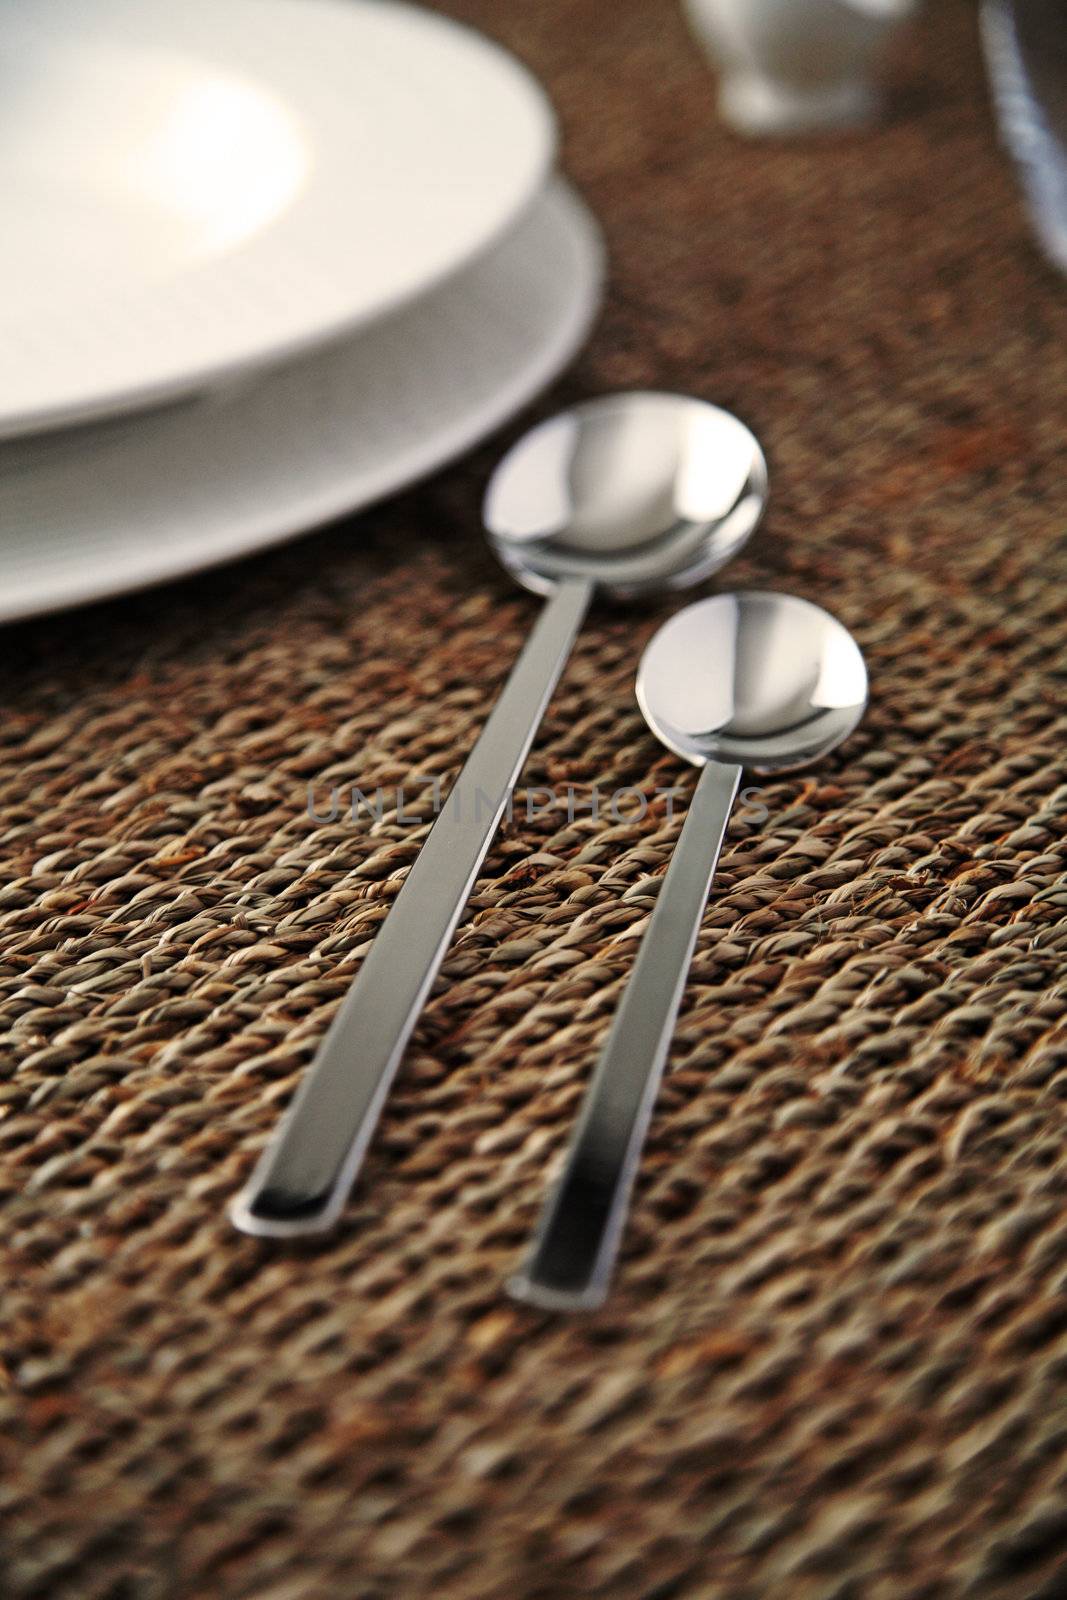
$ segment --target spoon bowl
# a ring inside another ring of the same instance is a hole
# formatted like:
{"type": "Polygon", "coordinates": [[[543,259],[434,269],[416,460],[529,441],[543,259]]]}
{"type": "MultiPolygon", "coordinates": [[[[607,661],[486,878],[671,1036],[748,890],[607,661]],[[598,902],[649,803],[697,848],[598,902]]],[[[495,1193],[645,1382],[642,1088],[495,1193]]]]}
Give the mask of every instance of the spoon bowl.
{"type": "Polygon", "coordinates": [[[761,774],[792,770],[820,758],[849,736],[861,718],[867,700],[867,676],[862,654],[850,634],[832,615],[803,599],[778,593],[751,591],[700,600],[668,620],[649,643],[639,666],[636,691],[639,706],[652,732],[673,752],[699,766],[711,761],[734,763],[761,774]]]}
{"type": "Polygon", "coordinates": [[[762,450],[747,426],[729,413],[699,399],[658,392],[638,392],[595,399],[547,421],[524,436],[501,461],[489,482],[482,513],[492,548],[506,569],[529,590],[546,595],[566,578],[590,581],[617,600],[697,583],[721,567],[741,549],[761,518],[767,495],[767,469],[762,450]]]}

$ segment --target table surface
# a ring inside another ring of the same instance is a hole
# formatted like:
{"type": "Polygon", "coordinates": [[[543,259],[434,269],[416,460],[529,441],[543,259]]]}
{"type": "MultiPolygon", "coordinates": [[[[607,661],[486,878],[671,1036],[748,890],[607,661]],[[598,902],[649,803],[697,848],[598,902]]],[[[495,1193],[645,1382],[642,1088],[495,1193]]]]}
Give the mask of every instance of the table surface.
{"type": "MultiPolygon", "coordinates": [[[[515,1306],[503,1294],[625,980],[681,821],[658,801],[643,818],[515,812],[487,862],[342,1225],[324,1241],[285,1248],[236,1236],[224,1217],[419,849],[419,828],[309,817],[306,794],[454,774],[537,610],[493,565],[478,536],[480,490],[502,441],[390,505],[219,574],[3,633],[0,1192],[3,1198],[0,1593],[18,1600],[370,1600],[374,1597],[871,1600],[1060,1596],[1067,1586],[1067,1098],[1064,724],[1051,673],[1063,648],[1067,292],[1033,244],[990,118],[971,4],[938,0],[896,62],[889,124],[868,136],[750,146],[716,123],[711,78],[673,5],[637,0],[455,0],[447,7],[503,38],[545,79],[563,117],[566,164],[604,223],[613,263],[607,306],[586,353],[541,409],[621,385],[692,390],[737,411],[764,439],[773,472],[770,514],[731,580],[797,592],[833,608],[863,643],[874,693],[863,729],[815,773],[765,784],[736,817],[708,912],[610,1303],[571,1322],[515,1306]]],[[[530,785],[691,786],[642,725],[631,692],[637,651],[669,609],[596,613],[552,706],[526,775],[530,785]]]]}

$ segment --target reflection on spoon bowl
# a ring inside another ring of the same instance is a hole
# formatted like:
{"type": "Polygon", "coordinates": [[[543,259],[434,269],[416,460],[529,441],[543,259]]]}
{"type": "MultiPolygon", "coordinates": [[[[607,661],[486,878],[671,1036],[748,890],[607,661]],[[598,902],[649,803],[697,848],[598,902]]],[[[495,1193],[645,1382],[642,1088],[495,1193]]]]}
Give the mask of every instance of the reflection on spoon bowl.
{"type": "Polygon", "coordinates": [[[865,706],[867,682],[862,655],[851,636],[833,616],[797,597],[754,591],[718,596],[691,605],[664,624],[646,649],[638,672],[636,696],[646,720],[661,741],[684,759],[700,764],[712,759],[733,762],[761,773],[793,769],[823,756],[853,730],[865,706]]]}

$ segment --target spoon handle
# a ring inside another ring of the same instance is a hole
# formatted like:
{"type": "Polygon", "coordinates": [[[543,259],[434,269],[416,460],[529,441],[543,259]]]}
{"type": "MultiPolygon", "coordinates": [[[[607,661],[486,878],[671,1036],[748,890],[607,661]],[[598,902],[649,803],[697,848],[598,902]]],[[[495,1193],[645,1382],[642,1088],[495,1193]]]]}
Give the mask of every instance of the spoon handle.
{"type": "Polygon", "coordinates": [[[696,940],[742,770],[740,766],[709,762],[704,768],[629,981],[592,1080],[561,1178],[546,1206],[526,1262],[508,1287],[513,1296],[547,1309],[569,1311],[595,1307],[605,1298],[627,1213],[629,1197],[662,1074],[696,940]]]}
{"type": "Polygon", "coordinates": [[[231,1211],[232,1220],[242,1231],[261,1236],[289,1236],[326,1229],[337,1219],[356,1176],[406,1046],[592,598],[593,585],[585,579],[562,581],[546,604],[452,790],[371,947],[284,1120],[231,1211]]]}

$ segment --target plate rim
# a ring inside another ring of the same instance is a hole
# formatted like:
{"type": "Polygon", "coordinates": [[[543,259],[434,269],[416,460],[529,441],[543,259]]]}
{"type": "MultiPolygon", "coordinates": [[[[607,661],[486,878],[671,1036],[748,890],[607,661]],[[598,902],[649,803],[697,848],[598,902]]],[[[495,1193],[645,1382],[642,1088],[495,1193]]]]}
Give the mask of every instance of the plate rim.
{"type": "MultiPolygon", "coordinates": [[[[158,587],[277,547],[363,511],[417,485],[485,441],[517,415],[566,369],[584,343],[603,302],[607,257],[601,232],[588,207],[567,180],[555,174],[527,210],[532,214],[540,206],[559,208],[569,237],[582,258],[563,314],[547,337],[540,330],[504,383],[497,386],[492,401],[463,416],[457,425],[426,434],[381,465],[377,474],[336,472],[328,489],[306,497],[300,510],[291,507],[280,519],[271,515],[271,497],[263,495],[254,511],[230,521],[222,544],[214,531],[210,548],[178,546],[151,547],[133,575],[90,571],[65,583],[38,581],[35,591],[20,599],[12,596],[9,586],[0,584],[0,627],[158,587]]],[[[491,254],[504,250],[510,238],[530,219],[525,214],[491,254]]],[[[492,270],[492,262],[481,262],[467,270],[492,270]]],[[[446,296],[454,287],[450,280],[435,293],[446,296]]],[[[151,419],[153,426],[166,428],[165,415],[151,419]]],[[[240,408],[242,396],[234,396],[224,403],[240,408]]],[[[313,352],[302,359],[313,363],[318,356],[313,352]]],[[[261,381],[270,385],[273,373],[261,381]]]]}
{"type": "MultiPolygon", "coordinates": [[[[0,443],[55,432],[131,413],[152,410],[186,397],[229,387],[349,336],[414,305],[472,267],[512,229],[546,185],[558,151],[559,133],[555,110],[545,88],[527,66],[498,40],[451,16],[404,0],[341,0],[299,0],[306,13],[339,19],[343,28],[355,23],[360,13],[404,13],[408,24],[434,30],[462,41],[465,48],[495,64],[525,98],[532,121],[538,121],[538,150],[522,186],[516,186],[506,206],[501,205],[491,226],[486,225],[444,263],[368,307],[334,311],[327,317],[306,318],[280,335],[267,332],[266,321],[238,347],[218,356],[203,350],[195,361],[172,363],[164,374],[99,387],[86,383],[75,397],[0,409],[0,443]]],[[[188,0],[183,10],[188,18],[196,9],[203,18],[222,3],[238,11],[251,0],[188,0]]],[[[292,6],[292,0],[255,0],[255,5],[278,14],[292,6]]],[[[271,81],[255,78],[288,104],[287,96],[271,81]]],[[[174,14],[159,0],[155,0],[156,17],[174,14]]],[[[235,64],[225,52],[213,62],[221,68],[235,64]]],[[[254,246],[234,251],[233,257],[253,255],[254,246]]],[[[232,289],[241,277],[226,273],[224,279],[232,289]]],[[[194,270],[209,273],[218,268],[218,262],[194,270]]],[[[176,39],[173,46],[180,50],[187,41],[176,39]]],[[[187,281],[190,274],[179,274],[179,281],[187,281]]],[[[149,6],[140,15],[149,17],[149,6]]]]}

